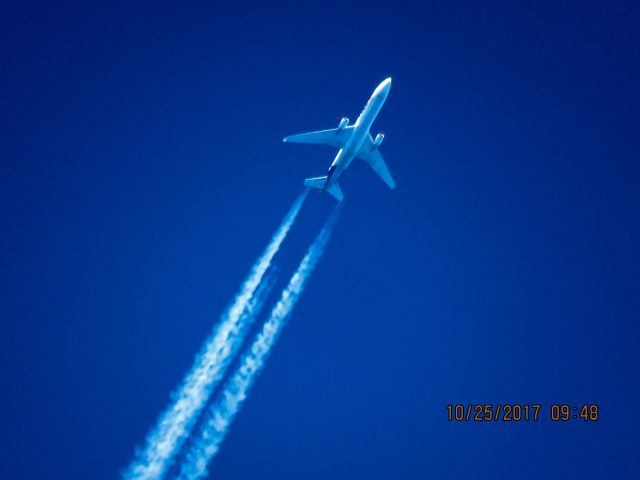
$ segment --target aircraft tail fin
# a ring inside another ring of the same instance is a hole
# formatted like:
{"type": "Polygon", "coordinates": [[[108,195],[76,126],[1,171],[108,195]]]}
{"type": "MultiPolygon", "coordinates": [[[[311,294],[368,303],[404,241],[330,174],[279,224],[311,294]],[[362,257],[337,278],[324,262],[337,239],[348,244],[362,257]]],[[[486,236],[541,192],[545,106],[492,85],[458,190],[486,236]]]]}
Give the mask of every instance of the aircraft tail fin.
{"type": "Polygon", "coordinates": [[[331,184],[328,188],[326,186],[327,176],[322,177],[308,178],[304,180],[304,185],[313,188],[321,190],[325,190],[325,186],[326,187],[326,191],[339,201],[342,201],[344,197],[342,191],[337,183],[331,184]]]}

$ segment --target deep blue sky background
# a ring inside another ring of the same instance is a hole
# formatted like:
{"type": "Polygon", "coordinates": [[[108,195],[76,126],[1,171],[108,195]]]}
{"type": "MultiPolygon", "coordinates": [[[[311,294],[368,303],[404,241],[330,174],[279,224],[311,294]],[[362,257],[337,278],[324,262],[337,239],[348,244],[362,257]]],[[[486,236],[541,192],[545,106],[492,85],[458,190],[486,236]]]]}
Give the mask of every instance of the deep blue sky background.
{"type": "MultiPolygon", "coordinates": [[[[219,479],[488,478],[631,478],[637,475],[640,289],[639,262],[639,10],[632,2],[427,2],[366,4],[299,2],[283,5],[165,2],[90,6],[66,3],[21,4],[4,5],[0,17],[0,133],[1,191],[0,478],[116,478],[157,417],[199,347],[298,192],[303,177],[323,173],[336,153],[325,148],[281,144],[283,135],[336,126],[342,115],[355,119],[374,87],[389,74],[394,79],[392,91],[373,129],[387,134],[382,151],[399,187],[391,193],[366,165],[356,162],[341,181],[346,197],[343,215],[325,255],[212,468],[219,479]],[[460,424],[446,422],[446,403],[599,403],[602,417],[598,423],[460,424]]],[[[330,197],[311,195],[280,259],[283,284],[334,204],[330,197]]]]}

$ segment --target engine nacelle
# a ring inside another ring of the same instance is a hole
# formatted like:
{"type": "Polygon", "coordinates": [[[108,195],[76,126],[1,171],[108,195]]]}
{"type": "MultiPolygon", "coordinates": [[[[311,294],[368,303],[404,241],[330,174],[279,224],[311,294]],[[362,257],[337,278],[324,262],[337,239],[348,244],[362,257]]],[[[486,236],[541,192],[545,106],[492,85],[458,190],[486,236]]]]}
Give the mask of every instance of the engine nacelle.
{"type": "Polygon", "coordinates": [[[344,128],[348,125],[349,121],[349,118],[345,117],[343,117],[340,121],[338,127],[340,130],[344,128]]]}
{"type": "Polygon", "coordinates": [[[378,133],[373,142],[376,147],[379,147],[381,143],[382,143],[384,139],[384,134],[382,133],[378,133]]]}

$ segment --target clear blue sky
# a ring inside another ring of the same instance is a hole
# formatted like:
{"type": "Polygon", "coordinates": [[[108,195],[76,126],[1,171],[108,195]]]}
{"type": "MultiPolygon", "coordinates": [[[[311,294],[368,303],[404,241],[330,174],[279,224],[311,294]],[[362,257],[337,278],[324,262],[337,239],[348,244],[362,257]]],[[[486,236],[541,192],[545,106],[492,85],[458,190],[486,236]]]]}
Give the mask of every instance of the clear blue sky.
{"type": "MultiPolygon", "coordinates": [[[[308,176],[324,174],[335,153],[330,149],[281,143],[286,134],[336,126],[343,115],[355,119],[374,87],[389,75],[394,85],[372,133],[386,133],[382,151],[399,187],[392,192],[363,164],[356,162],[340,181],[346,197],[343,214],[325,255],[212,468],[218,479],[561,478],[637,477],[638,396],[640,295],[639,254],[639,8],[632,2],[533,2],[426,2],[242,4],[235,2],[110,2],[101,6],[56,2],[4,5],[0,21],[0,107],[1,315],[0,478],[114,479],[129,461],[218,318],[308,176]],[[447,403],[543,403],[545,419],[535,424],[457,424],[446,422],[447,403]],[[552,424],[545,409],[552,403],[600,404],[600,422],[552,424]]],[[[309,198],[279,260],[282,285],[333,206],[333,198],[313,194],[309,198]]]]}

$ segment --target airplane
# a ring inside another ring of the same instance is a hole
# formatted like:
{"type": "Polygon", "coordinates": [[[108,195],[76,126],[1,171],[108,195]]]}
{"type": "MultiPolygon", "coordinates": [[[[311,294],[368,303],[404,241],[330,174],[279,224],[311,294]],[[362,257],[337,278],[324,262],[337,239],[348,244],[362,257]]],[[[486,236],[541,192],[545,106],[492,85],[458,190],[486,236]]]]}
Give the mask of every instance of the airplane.
{"type": "Polygon", "coordinates": [[[337,128],[292,135],[284,138],[282,142],[293,143],[320,144],[331,145],[339,150],[325,177],[305,178],[304,185],[329,193],[339,201],[342,201],[344,197],[341,189],[337,182],[341,175],[349,166],[354,158],[357,157],[367,162],[391,190],[395,188],[395,183],[379,151],[379,147],[384,138],[384,133],[378,133],[374,140],[369,131],[374,121],[381,109],[389,93],[391,86],[392,78],[387,78],[377,86],[361,113],[353,125],[348,125],[349,119],[345,117],[341,119],[337,128]]]}

